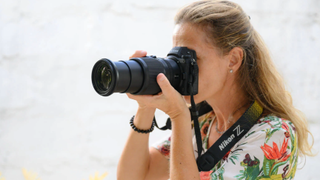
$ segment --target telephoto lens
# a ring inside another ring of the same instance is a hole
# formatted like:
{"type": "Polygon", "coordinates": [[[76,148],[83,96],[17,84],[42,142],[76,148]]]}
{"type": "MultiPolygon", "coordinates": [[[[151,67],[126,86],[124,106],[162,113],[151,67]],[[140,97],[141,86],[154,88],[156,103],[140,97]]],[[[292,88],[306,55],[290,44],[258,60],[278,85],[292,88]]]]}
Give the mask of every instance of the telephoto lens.
{"type": "Polygon", "coordinates": [[[196,61],[196,54],[194,50],[191,50],[185,47],[174,47],[168,54],[167,58],[158,58],[155,56],[147,56],[139,58],[133,58],[129,60],[115,62],[104,58],[96,62],[92,71],[92,84],[97,93],[103,96],[109,96],[115,92],[124,93],[128,93],[140,95],[152,95],[157,94],[162,91],[157,83],[156,78],[159,73],[163,73],[168,79],[171,84],[177,91],[183,95],[190,95],[190,86],[193,94],[197,94],[198,88],[198,69],[196,61]]]}

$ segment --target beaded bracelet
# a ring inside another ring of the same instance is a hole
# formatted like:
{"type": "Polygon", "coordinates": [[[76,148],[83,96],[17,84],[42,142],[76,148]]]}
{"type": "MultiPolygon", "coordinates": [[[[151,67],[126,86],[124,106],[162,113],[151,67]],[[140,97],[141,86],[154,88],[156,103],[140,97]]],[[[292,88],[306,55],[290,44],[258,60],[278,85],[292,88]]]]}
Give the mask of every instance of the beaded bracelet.
{"type": "Polygon", "coordinates": [[[134,131],[138,132],[139,133],[145,133],[146,134],[152,132],[154,129],[155,122],[153,120],[151,128],[147,130],[143,130],[139,129],[134,125],[133,121],[135,116],[133,116],[130,120],[130,125],[134,131]]]}

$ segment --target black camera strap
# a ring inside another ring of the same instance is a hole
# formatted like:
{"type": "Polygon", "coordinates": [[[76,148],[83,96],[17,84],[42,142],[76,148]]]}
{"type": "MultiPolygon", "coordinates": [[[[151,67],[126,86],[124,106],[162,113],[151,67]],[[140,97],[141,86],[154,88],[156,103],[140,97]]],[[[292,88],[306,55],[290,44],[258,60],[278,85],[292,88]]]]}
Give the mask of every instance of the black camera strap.
{"type": "Polygon", "coordinates": [[[193,95],[191,92],[191,120],[193,120],[194,124],[194,128],[197,145],[198,155],[198,157],[200,157],[202,152],[202,140],[200,131],[200,127],[198,119],[199,115],[197,109],[196,110],[196,105],[194,101],[193,95]]]}

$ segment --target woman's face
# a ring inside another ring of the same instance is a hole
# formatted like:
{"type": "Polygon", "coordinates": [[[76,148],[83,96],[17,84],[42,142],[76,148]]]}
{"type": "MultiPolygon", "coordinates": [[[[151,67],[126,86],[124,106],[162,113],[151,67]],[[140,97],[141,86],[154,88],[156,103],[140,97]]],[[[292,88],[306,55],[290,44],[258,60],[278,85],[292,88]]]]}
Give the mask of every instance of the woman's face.
{"type": "MultiPolygon", "coordinates": [[[[219,96],[219,94],[223,92],[228,75],[228,63],[227,56],[222,56],[219,50],[215,47],[211,45],[206,40],[207,38],[202,29],[194,25],[187,23],[176,25],[173,36],[173,46],[187,47],[196,51],[197,57],[197,61],[199,69],[199,85],[198,94],[194,96],[195,103],[198,103],[202,101],[211,99],[219,96]]],[[[190,104],[190,96],[185,96],[186,101],[190,104]]]]}

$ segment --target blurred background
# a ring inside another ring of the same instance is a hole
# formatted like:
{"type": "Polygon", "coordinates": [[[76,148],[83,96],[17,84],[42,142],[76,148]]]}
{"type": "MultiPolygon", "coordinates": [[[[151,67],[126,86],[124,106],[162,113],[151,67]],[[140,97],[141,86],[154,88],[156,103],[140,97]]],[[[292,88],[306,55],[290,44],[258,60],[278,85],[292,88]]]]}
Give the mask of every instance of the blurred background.
{"type": "MultiPolygon", "coordinates": [[[[24,179],[22,172],[23,168],[33,172],[42,180],[66,179],[71,180],[87,179],[96,172],[103,173],[108,172],[106,179],[116,179],[116,166],[130,128],[129,120],[136,110],[137,104],[122,94],[115,94],[109,97],[99,96],[93,89],[91,82],[91,71],[94,64],[98,59],[105,57],[115,61],[128,58],[137,49],[147,50],[149,54],[165,57],[172,46],[173,18],[178,9],[193,0],[163,0],[159,1],[141,0],[18,0],[0,0],[0,174],[7,180],[17,180],[24,179]]],[[[252,23],[267,43],[276,65],[286,81],[288,90],[292,93],[293,103],[307,115],[310,129],[314,136],[316,151],[320,146],[320,70],[320,1],[316,0],[236,0],[250,16],[252,23]]],[[[296,179],[316,179],[320,176],[319,165],[320,157],[316,156],[300,162],[300,168],[305,167],[296,173],[296,179]]],[[[156,131],[151,135],[150,144],[154,143],[171,132],[156,131]]],[[[159,122],[164,123],[166,115],[157,111],[159,122]]]]}

